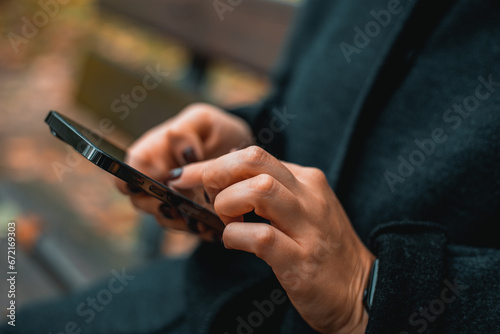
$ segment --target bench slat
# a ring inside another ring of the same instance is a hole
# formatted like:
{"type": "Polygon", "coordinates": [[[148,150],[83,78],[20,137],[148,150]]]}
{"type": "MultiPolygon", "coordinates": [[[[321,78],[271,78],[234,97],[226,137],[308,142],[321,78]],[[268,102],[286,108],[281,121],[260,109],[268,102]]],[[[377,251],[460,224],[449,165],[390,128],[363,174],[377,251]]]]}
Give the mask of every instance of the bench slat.
{"type": "Polygon", "coordinates": [[[170,84],[166,80],[155,89],[147,91],[147,97],[141,101],[131,101],[138,104],[135,108],[129,108],[129,113],[121,111],[126,104],[122,103],[116,104],[113,109],[112,103],[116,99],[120,99],[123,94],[131,95],[132,91],[135,87],[143,85],[142,80],[147,73],[145,69],[143,74],[129,71],[108,61],[95,53],[89,53],[82,69],[82,77],[76,97],[77,101],[89,108],[100,117],[110,118],[115,125],[133,136],[137,137],[147,130],[175,114],[189,104],[200,100],[200,99],[170,84]]]}
{"type": "Polygon", "coordinates": [[[144,25],[154,28],[164,34],[175,38],[194,52],[209,58],[218,58],[229,59],[246,65],[254,69],[265,73],[269,72],[281,49],[285,35],[290,25],[295,8],[294,5],[266,0],[244,0],[231,11],[226,11],[223,16],[225,20],[221,21],[214,5],[215,0],[98,0],[100,9],[114,13],[118,13],[135,20],[144,25]]]}

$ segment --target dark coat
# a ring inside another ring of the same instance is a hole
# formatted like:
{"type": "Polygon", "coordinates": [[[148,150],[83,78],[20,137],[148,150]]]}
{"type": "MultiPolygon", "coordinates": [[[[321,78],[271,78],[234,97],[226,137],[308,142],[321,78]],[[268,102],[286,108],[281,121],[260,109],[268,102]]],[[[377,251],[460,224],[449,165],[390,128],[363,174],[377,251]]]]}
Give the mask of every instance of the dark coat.
{"type": "MultiPolygon", "coordinates": [[[[240,109],[233,111],[249,121],[260,144],[280,159],[322,169],[346,210],[359,237],[380,260],[379,276],[367,333],[437,332],[442,333],[500,333],[500,237],[494,226],[500,225],[500,2],[467,0],[445,1],[336,0],[328,1],[310,0],[301,11],[287,51],[275,76],[275,92],[258,107],[240,109]]],[[[291,306],[285,315],[281,333],[305,333],[304,324],[291,306]]],[[[205,290],[197,288],[192,301],[194,323],[198,326],[200,319],[209,319],[214,304],[207,302],[208,309],[195,304],[205,290]]],[[[200,264],[215,255],[198,252],[199,259],[191,268],[198,273],[200,264]]],[[[227,290],[223,281],[233,284],[226,276],[216,276],[222,291],[210,292],[214,297],[227,290]]],[[[234,315],[221,317],[233,327],[227,333],[237,333],[237,319],[234,315]]],[[[247,314],[258,309],[254,306],[238,313],[248,323],[247,314]]],[[[250,268],[243,286],[256,278],[250,268]]],[[[246,305],[260,298],[253,294],[246,305]]],[[[244,260],[230,259],[225,265],[244,260]]]]}
{"type": "MultiPolygon", "coordinates": [[[[359,236],[380,261],[379,275],[367,333],[500,333],[500,240],[494,228],[500,221],[500,2],[492,0],[395,1],[391,0],[310,0],[300,11],[286,51],[274,77],[274,91],[262,104],[232,111],[250,122],[260,144],[280,159],[323,169],[359,236]]],[[[190,327],[192,333],[307,333],[312,331],[280,293],[281,289],[269,267],[255,256],[236,251],[228,251],[219,245],[204,244],[188,261],[161,261],[134,275],[136,279],[87,325],[75,315],[76,306],[90,296],[95,296],[103,286],[67,298],[63,301],[29,309],[19,314],[20,333],[61,332],[70,320],[76,320],[83,333],[186,333],[190,327]]]]}

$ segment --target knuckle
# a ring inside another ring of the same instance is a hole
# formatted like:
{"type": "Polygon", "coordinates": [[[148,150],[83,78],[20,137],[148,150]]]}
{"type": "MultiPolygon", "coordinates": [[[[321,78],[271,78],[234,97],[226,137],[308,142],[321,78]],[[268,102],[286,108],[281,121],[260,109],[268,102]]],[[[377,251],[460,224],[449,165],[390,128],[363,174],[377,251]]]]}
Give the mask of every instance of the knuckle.
{"type": "Polygon", "coordinates": [[[220,171],[212,167],[212,164],[207,164],[203,169],[201,173],[201,178],[204,188],[207,192],[209,196],[214,197],[218,192],[224,188],[224,182],[225,180],[223,176],[220,171]]]}
{"type": "Polygon", "coordinates": [[[256,240],[255,240],[257,248],[257,256],[262,255],[263,250],[273,245],[275,241],[276,237],[276,233],[272,227],[268,225],[263,225],[258,232],[255,237],[256,240]]]}
{"type": "Polygon", "coordinates": [[[195,114],[200,116],[207,115],[209,114],[212,109],[214,109],[215,108],[211,105],[206,103],[197,102],[199,103],[194,103],[187,106],[184,111],[186,113],[195,114]]]}
{"type": "Polygon", "coordinates": [[[261,147],[253,145],[241,151],[242,159],[244,162],[252,164],[259,164],[265,162],[265,161],[267,157],[267,152],[263,149],[261,147]]]}
{"type": "Polygon", "coordinates": [[[327,179],[325,173],[321,170],[317,168],[313,167],[306,167],[300,177],[303,182],[308,183],[317,187],[322,190],[324,190],[330,187],[327,179]]]}
{"type": "MultiPolygon", "coordinates": [[[[213,172],[210,167],[211,166],[207,165],[202,168],[201,176],[202,182],[205,187],[206,188],[210,186],[213,178],[213,172]]],[[[206,190],[208,190],[207,188],[206,190]]]]}
{"type": "Polygon", "coordinates": [[[173,141],[175,141],[183,137],[183,136],[185,132],[185,128],[183,131],[182,127],[176,124],[172,124],[166,131],[165,134],[166,140],[170,142],[173,141]]]}
{"type": "Polygon", "coordinates": [[[309,167],[307,171],[311,179],[317,182],[326,182],[326,177],[323,171],[318,168],[313,167],[309,167]]]}
{"type": "Polygon", "coordinates": [[[267,174],[261,174],[257,176],[252,180],[250,185],[251,189],[259,195],[265,195],[270,194],[273,190],[275,186],[275,179],[271,176],[267,174]]]}

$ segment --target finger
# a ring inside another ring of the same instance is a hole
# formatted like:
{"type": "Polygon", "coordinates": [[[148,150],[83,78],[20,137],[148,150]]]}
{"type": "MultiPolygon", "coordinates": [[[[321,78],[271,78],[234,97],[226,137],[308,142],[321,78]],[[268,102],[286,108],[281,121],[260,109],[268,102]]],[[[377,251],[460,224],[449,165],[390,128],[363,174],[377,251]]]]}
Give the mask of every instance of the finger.
{"type": "Polygon", "coordinates": [[[178,189],[192,189],[198,187],[203,186],[202,176],[204,168],[209,164],[213,162],[213,160],[207,160],[201,162],[193,163],[182,167],[182,171],[180,177],[178,177],[174,180],[168,182],[168,186],[174,187],[178,189]]]}
{"type": "Polygon", "coordinates": [[[302,247],[284,233],[272,226],[261,223],[236,222],[227,225],[223,233],[223,242],[226,248],[240,250],[252,253],[262,259],[271,266],[277,275],[279,275],[289,269],[294,263],[298,263],[301,256],[302,247]]]}
{"type": "MultiPolygon", "coordinates": [[[[126,164],[146,175],[154,179],[159,180],[167,174],[164,172],[169,170],[166,163],[161,162],[164,166],[162,167],[158,166],[159,162],[156,166],[151,163],[146,163],[144,159],[140,159],[134,156],[127,155],[125,161],[126,164]]],[[[127,182],[119,179],[116,179],[115,183],[119,191],[126,195],[129,195],[139,191],[134,191],[134,189],[129,186],[127,182]]]]}
{"type": "Polygon", "coordinates": [[[172,128],[167,133],[167,137],[166,139],[172,151],[171,154],[173,158],[180,167],[194,162],[203,160],[204,158],[202,142],[200,138],[196,132],[190,129],[186,129],[187,125],[179,125],[178,127],[173,124],[172,128]]]}
{"type": "Polygon", "coordinates": [[[169,170],[177,166],[173,158],[168,154],[169,149],[163,145],[160,145],[153,141],[148,147],[146,143],[141,143],[139,146],[133,147],[128,151],[124,162],[131,167],[151,178],[161,181],[162,179],[169,170]]]}
{"type": "Polygon", "coordinates": [[[318,188],[318,190],[324,190],[328,188],[331,189],[326,176],[323,171],[318,168],[314,167],[305,167],[292,163],[286,162],[282,162],[293,174],[297,180],[305,184],[318,188]]]}
{"type": "Polygon", "coordinates": [[[289,235],[300,233],[300,229],[297,228],[298,220],[300,216],[300,204],[296,197],[285,187],[272,177],[266,174],[262,174],[255,177],[236,183],[221,191],[215,199],[214,208],[216,212],[225,224],[236,221],[241,221],[241,216],[254,210],[256,214],[268,220],[275,226],[289,235]]]}
{"type": "MultiPolygon", "coordinates": [[[[156,180],[165,183],[178,177],[182,171],[182,169],[171,169],[179,164],[173,164],[171,159],[165,158],[147,159],[142,159],[132,156],[127,156],[127,159],[130,166],[156,180]],[[149,163],[145,161],[150,161],[149,163]]],[[[124,194],[128,195],[139,192],[140,188],[129,185],[125,182],[118,179],[115,183],[119,190],[124,194]]],[[[194,162],[197,158],[192,146],[187,146],[183,151],[178,150],[184,159],[182,164],[194,162]]],[[[143,152],[144,156],[149,155],[147,152],[143,152]]]]}
{"type": "Polygon", "coordinates": [[[130,199],[134,207],[146,213],[152,214],[154,215],[158,213],[158,208],[159,206],[162,202],[154,197],[144,192],[144,193],[131,194],[130,199]]]}
{"type": "Polygon", "coordinates": [[[124,194],[126,195],[130,195],[132,193],[129,188],[128,190],[127,183],[120,179],[116,178],[115,180],[115,184],[119,191],[124,194]]]}
{"type": "Polygon", "coordinates": [[[134,194],[130,196],[132,204],[138,209],[144,212],[152,215],[156,217],[162,217],[162,219],[157,219],[163,226],[167,226],[173,228],[179,229],[183,229],[185,224],[182,216],[173,209],[167,204],[145,193],[140,193],[138,194],[134,194]],[[171,220],[179,220],[180,223],[176,222],[175,224],[165,224],[164,219],[171,220]]]}
{"type": "Polygon", "coordinates": [[[293,192],[297,187],[297,181],[291,172],[278,160],[258,146],[252,146],[242,150],[227,154],[206,165],[203,171],[202,176],[204,187],[212,201],[219,192],[224,189],[233,184],[260,174],[268,174],[293,192]]]}
{"type": "Polygon", "coordinates": [[[280,162],[294,174],[300,172],[300,171],[303,167],[297,164],[289,162],[281,161],[280,159],[280,162]]]}
{"type": "MultiPolygon", "coordinates": [[[[203,184],[202,177],[204,168],[217,159],[213,159],[191,164],[182,168],[182,172],[181,176],[167,183],[171,186],[180,189],[190,189],[204,185],[203,184]]],[[[299,169],[300,166],[290,163],[283,163],[283,165],[287,167],[289,166],[294,169],[299,169]]],[[[230,153],[238,152],[234,148],[230,153]]],[[[220,163],[219,157],[218,162],[216,163],[220,163]]]]}
{"type": "Polygon", "coordinates": [[[220,242],[222,236],[222,232],[213,229],[203,223],[185,216],[176,208],[166,203],[162,203],[159,207],[158,213],[154,215],[159,224],[165,227],[183,231],[187,231],[198,236],[202,239],[209,242],[220,242]]]}

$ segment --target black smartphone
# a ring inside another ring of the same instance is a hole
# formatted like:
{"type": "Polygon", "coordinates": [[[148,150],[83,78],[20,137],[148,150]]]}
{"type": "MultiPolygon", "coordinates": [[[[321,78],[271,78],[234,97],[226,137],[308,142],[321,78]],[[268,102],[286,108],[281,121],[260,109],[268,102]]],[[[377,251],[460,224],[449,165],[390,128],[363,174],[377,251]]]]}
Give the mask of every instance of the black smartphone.
{"type": "Polygon", "coordinates": [[[55,136],[71,146],[78,152],[95,165],[133,186],[140,188],[148,194],[178,209],[184,219],[189,226],[195,225],[200,222],[217,231],[222,232],[225,226],[216,214],[201,206],[179,193],[171,189],[124,163],[125,151],[106,140],[103,136],[96,133],[75,122],[55,111],[50,111],[44,121],[49,125],[51,133],[55,136]]]}

